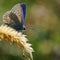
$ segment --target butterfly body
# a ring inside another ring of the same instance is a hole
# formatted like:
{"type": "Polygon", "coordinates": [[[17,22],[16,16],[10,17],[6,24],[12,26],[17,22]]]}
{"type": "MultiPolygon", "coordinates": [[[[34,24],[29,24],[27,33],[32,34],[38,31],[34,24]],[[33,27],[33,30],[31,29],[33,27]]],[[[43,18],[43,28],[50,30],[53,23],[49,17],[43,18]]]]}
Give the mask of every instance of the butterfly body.
{"type": "Polygon", "coordinates": [[[24,30],[25,29],[25,25],[26,21],[25,23],[26,17],[26,5],[24,4],[16,4],[11,10],[6,12],[3,17],[3,23],[13,28],[18,31],[20,30],[24,30]],[[23,10],[23,8],[24,8],[24,9],[23,10]],[[24,12],[25,12],[25,13],[24,14],[24,12]]]}

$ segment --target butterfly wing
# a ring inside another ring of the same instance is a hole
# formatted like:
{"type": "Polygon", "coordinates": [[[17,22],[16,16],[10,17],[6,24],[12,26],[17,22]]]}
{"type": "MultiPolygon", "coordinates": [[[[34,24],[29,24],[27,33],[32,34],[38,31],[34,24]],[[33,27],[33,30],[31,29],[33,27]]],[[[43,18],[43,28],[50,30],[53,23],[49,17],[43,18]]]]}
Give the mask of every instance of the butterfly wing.
{"type": "Polygon", "coordinates": [[[11,20],[11,24],[9,26],[19,31],[19,30],[23,30],[23,25],[19,20],[18,18],[14,13],[10,12],[9,17],[11,20]]]}
{"type": "Polygon", "coordinates": [[[21,23],[23,27],[22,30],[25,30],[26,20],[26,4],[16,4],[12,9],[11,8],[12,12],[14,12],[18,18],[18,19],[20,23],[20,25],[21,23]]]}
{"type": "MultiPolygon", "coordinates": [[[[23,30],[24,28],[23,27],[25,19],[25,12],[23,11],[25,11],[20,4],[17,4],[8,12],[9,14],[6,13],[3,17],[7,19],[5,20],[8,21],[9,20],[9,24],[7,21],[7,25],[8,25],[15,29],[19,31],[19,30],[23,30]],[[7,17],[6,18],[6,16],[7,16],[7,17]],[[10,19],[8,19],[8,18],[9,18],[10,19]]],[[[3,18],[3,20],[4,20],[4,19],[3,18]]],[[[5,21],[4,22],[5,24],[5,21]]]]}
{"type": "Polygon", "coordinates": [[[26,22],[26,4],[21,4],[22,9],[23,13],[24,23],[25,26],[26,22]]]}

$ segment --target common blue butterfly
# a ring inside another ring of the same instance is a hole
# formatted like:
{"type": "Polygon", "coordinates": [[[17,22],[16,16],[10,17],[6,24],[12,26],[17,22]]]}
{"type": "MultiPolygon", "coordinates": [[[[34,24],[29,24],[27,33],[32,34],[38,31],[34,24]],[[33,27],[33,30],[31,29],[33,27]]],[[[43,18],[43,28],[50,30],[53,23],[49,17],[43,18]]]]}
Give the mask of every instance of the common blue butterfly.
{"type": "Polygon", "coordinates": [[[26,20],[26,5],[24,4],[17,4],[14,6],[13,7],[10,11],[7,11],[3,16],[3,23],[13,28],[18,31],[21,30],[25,30],[26,20]]]}

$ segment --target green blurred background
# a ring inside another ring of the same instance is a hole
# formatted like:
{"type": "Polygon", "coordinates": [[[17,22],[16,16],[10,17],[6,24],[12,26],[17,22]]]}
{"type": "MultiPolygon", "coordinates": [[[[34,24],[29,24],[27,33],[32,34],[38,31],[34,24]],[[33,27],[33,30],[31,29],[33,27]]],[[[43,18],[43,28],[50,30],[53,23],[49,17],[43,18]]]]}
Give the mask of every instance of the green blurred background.
{"type": "MultiPolygon", "coordinates": [[[[2,24],[2,18],[5,12],[11,9],[15,4],[20,3],[26,3],[27,9],[27,16],[26,20],[27,18],[26,25],[26,30],[24,34],[26,34],[28,39],[30,40],[28,41],[32,44],[32,48],[33,47],[35,52],[33,52],[33,54],[34,60],[60,60],[60,0],[0,0],[0,24],[2,24]]],[[[13,45],[11,45],[8,43],[4,41],[0,41],[0,60],[24,60],[22,57],[22,53],[19,48],[15,45],[11,44],[13,45]]]]}

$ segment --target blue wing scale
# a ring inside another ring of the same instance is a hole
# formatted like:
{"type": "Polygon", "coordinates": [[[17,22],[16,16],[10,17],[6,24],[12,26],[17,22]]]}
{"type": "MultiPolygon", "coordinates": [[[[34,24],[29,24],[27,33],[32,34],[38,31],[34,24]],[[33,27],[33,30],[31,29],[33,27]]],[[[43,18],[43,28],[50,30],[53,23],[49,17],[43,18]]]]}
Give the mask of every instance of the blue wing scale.
{"type": "Polygon", "coordinates": [[[26,4],[21,4],[21,5],[23,12],[24,24],[25,26],[26,22],[26,4]]]}

